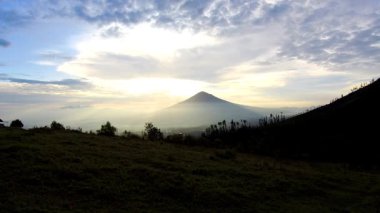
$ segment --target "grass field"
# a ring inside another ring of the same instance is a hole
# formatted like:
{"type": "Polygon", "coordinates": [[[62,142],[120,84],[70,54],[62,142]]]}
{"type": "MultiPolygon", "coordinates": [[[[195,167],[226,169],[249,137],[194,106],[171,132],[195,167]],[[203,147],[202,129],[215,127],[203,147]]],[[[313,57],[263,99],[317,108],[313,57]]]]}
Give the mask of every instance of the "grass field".
{"type": "Polygon", "coordinates": [[[380,172],[375,170],[362,170],[354,169],[342,164],[304,162],[300,161],[282,160],[239,153],[232,150],[206,148],[136,140],[130,141],[120,138],[109,138],[66,131],[58,132],[43,130],[28,131],[18,129],[0,128],[0,212],[7,212],[380,212],[380,172]]]}

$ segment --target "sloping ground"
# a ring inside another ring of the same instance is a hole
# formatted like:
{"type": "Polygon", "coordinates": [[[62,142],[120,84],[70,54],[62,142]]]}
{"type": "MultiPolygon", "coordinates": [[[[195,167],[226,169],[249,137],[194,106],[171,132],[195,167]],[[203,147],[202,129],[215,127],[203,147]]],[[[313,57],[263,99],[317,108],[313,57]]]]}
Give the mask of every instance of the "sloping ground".
{"type": "Polygon", "coordinates": [[[379,131],[380,111],[380,80],[377,81],[332,103],[303,114],[292,118],[272,128],[266,129],[262,138],[263,143],[267,148],[267,152],[272,152],[276,149],[279,154],[296,156],[307,156],[308,158],[358,162],[371,163],[380,165],[380,156],[378,151],[380,148],[379,131]]]}
{"type": "Polygon", "coordinates": [[[283,161],[250,155],[238,154],[230,150],[221,150],[144,141],[127,141],[121,138],[108,138],[69,132],[53,132],[45,130],[30,131],[1,128],[0,133],[0,212],[375,212],[380,210],[380,173],[376,171],[359,171],[350,169],[341,164],[321,164],[296,161],[283,161]]]}

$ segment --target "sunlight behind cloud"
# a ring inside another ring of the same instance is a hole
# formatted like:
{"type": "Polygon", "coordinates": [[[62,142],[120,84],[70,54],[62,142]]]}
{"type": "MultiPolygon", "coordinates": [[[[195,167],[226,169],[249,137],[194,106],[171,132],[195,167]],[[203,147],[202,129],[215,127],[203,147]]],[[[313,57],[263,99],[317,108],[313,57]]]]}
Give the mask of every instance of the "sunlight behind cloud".
{"type": "Polygon", "coordinates": [[[148,23],[144,23],[131,27],[124,26],[116,23],[111,24],[98,30],[93,34],[81,41],[77,45],[77,49],[79,53],[79,58],[84,57],[92,57],[102,53],[109,53],[134,56],[149,56],[161,60],[170,60],[176,56],[176,51],[183,49],[187,49],[207,45],[212,45],[217,42],[215,38],[209,36],[204,33],[193,33],[189,31],[183,31],[179,32],[174,30],[155,27],[148,23]],[[117,31],[115,36],[104,36],[105,31],[109,30],[111,26],[117,31]]]}
{"type": "Polygon", "coordinates": [[[105,88],[116,91],[121,91],[126,94],[139,96],[137,95],[157,94],[161,94],[163,93],[168,95],[186,97],[192,95],[206,87],[207,83],[199,81],[179,79],[167,78],[136,78],[138,79],[122,80],[110,80],[94,79],[94,82],[98,85],[100,85],[105,88]]]}
{"type": "Polygon", "coordinates": [[[84,78],[123,79],[127,79],[153,77],[157,77],[161,78],[170,77],[168,65],[181,56],[183,50],[214,45],[218,43],[217,39],[201,32],[195,33],[188,30],[178,31],[171,29],[166,29],[155,27],[148,23],[144,23],[130,27],[115,23],[111,24],[83,35],[79,41],[74,45],[78,53],[74,59],[61,64],[57,69],[62,72],[75,76],[84,78]]]}

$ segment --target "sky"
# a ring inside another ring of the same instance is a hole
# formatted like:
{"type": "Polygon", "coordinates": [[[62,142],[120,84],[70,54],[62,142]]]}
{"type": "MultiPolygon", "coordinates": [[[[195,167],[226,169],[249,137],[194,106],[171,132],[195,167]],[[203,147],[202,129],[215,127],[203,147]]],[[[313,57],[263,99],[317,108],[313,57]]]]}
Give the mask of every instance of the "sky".
{"type": "Polygon", "coordinates": [[[305,0],[177,0],[35,0],[0,0],[0,118],[10,121],[19,117],[28,126],[47,125],[54,119],[76,128],[80,126],[88,130],[108,119],[125,128],[130,128],[146,116],[185,99],[200,91],[205,91],[221,98],[240,104],[262,107],[310,107],[328,103],[332,99],[348,92],[356,85],[379,77],[380,53],[380,0],[323,0],[319,1],[305,0]]]}

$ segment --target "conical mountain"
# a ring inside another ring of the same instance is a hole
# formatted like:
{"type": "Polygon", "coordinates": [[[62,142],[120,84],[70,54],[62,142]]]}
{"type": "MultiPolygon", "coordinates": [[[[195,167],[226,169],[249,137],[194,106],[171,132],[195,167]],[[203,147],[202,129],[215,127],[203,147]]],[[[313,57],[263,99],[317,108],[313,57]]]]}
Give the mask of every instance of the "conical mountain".
{"type": "Polygon", "coordinates": [[[208,93],[203,91],[200,92],[182,102],[178,103],[180,104],[195,103],[229,103],[229,102],[214,96],[214,95],[208,93]]]}
{"type": "Polygon", "coordinates": [[[202,91],[187,99],[179,103],[160,111],[155,115],[153,116],[152,121],[163,128],[181,128],[202,126],[206,126],[224,120],[228,121],[244,119],[255,123],[262,115],[252,110],[247,107],[226,101],[206,92],[202,91]]]}

